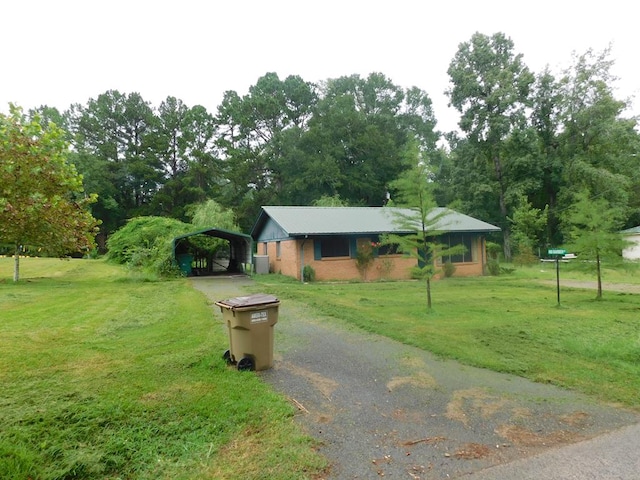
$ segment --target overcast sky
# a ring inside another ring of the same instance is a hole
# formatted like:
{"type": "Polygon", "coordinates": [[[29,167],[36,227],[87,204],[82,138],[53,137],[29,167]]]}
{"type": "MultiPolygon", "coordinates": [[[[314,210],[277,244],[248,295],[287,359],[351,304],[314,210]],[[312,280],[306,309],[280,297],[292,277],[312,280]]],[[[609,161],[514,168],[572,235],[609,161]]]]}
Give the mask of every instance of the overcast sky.
{"type": "Polygon", "coordinates": [[[190,106],[201,104],[214,114],[225,90],[234,90],[242,96],[265,73],[275,71],[282,79],[293,74],[312,82],[354,74],[382,73],[402,87],[418,86],[433,99],[439,130],[454,130],[458,118],[448,106],[444,92],[448,85],[447,68],[460,43],[469,40],[475,31],[490,35],[502,31],[515,42],[515,52],[523,54],[525,63],[537,74],[548,64],[555,73],[570,64],[572,52],[580,54],[591,48],[599,52],[612,45],[613,73],[619,77],[617,98],[625,98],[640,92],[640,71],[637,52],[640,34],[634,3],[628,0],[539,0],[527,3],[516,0],[460,0],[456,1],[402,0],[384,1],[328,0],[181,0],[177,1],[109,0],[4,0],[0,15],[2,46],[0,82],[0,111],[6,112],[11,101],[27,109],[45,104],[65,110],[73,103],[84,103],[111,88],[127,94],[137,92],[155,107],[168,96],[175,96],[190,106]]]}

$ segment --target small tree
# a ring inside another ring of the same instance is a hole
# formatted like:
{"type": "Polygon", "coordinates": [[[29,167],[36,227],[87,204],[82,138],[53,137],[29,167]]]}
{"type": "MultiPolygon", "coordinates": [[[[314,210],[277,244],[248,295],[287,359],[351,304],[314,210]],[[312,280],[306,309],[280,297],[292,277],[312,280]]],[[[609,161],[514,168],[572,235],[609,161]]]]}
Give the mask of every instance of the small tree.
{"type": "Polygon", "coordinates": [[[10,105],[10,115],[0,114],[0,243],[10,243],[14,249],[14,281],[19,281],[19,255],[21,246],[38,246],[51,255],[64,255],[94,248],[98,222],[90,213],[88,207],[97,200],[97,195],[85,195],[81,176],[67,159],[68,145],[64,138],[64,132],[52,123],[43,127],[38,116],[28,121],[18,106],[10,105]]]}
{"type": "Polygon", "coordinates": [[[437,237],[445,232],[439,228],[448,210],[437,211],[433,193],[433,184],[430,180],[430,171],[428,165],[422,160],[418,146],[414,144],[409,146],[406,157],[410,165],[390,186],[395,192],[395,199],[391,203],[395,206],[402,206],[407,208],[389,210],[393,216],[396,227],[399,231],[409,231],[414,232],[406,235],[390,234],[383,236],[382,243],[398,245],[398,250],[416,259],[417,264],[412,270],[413,277],[426,281],[427,311],[432,310],[431,280],[440,270],[436,268],[435,260],[443,256],[457,255],[465,250],[463,246],[447,247],[437,242],[437,237]]]}
{"type": "Polygon", "coordinates": [[[226,209],[214,200],[208,200],[201,203],[192,205],[187,208],[187,214],[191,219],[191,223],[198,228],[214,228],[232,230],[239,230],[235,215],[232,210],[226,209]]]}
{"type": "Polygon", "coordinates": [[[314,206],[325,207],[343,207],[348,206],[348,202],[347,202],[340,198],[339,193],[332,196],[324,195],[318,199],[312,202],[314,206]]]}
{"type": "Polygon", "coordinates": [[[365,282],[367,281],[367,273],[369,269],[373,263],[375,258],[375,249],[379,247],[379,243],[367,242],[363,243],[357,247],[356,258],[356,266],[362,277],[365,282]]]}
{"type": "Polygon", "coordinates": [[[533,207],[526,197],[522,195],[518,207],[509,219],[512,225],[512,242],[518,253],[515,260],[523,264],[531,263],[536,261],[535,249],[541,246],[545,229],[547,225],[548,215],[548,205],[542,210],[533,207]]]}
{"type": "MultiPolygon", "coordinates": [[[[204,202],[192,205],[187,208],[187,215],[191,217],[191,222],[197,229],[214,228],[235,231],[241,230],[237,223],[235,214],[231,209],[227,209],[215,201],[210,199],[204,202]]],[[[220,238],[208,236],[195,236],[190,238],[190,242],[198,249],[202,252],[206,252],[208,265],[212,264],[214,258],[224,247],[228,245],[227,241],[220,238]]]]}
{"type": "Polygon", "coordinates": [[[604,197],[590,198],[589,192],[585,190],[576,195],[576,202],[568,209],[564,217],[564,223],[570,242],[570,247],[578,253],[580,260],[588,261],[583,265],[593,266],[597,277],[597,299],[602,299],[602,273],[601,262],[606,259],[615,262],[621,262],[621,252],[627,243],[620,232],[623,221],[624,212],[619,208],[612,207],[604,197]]]}

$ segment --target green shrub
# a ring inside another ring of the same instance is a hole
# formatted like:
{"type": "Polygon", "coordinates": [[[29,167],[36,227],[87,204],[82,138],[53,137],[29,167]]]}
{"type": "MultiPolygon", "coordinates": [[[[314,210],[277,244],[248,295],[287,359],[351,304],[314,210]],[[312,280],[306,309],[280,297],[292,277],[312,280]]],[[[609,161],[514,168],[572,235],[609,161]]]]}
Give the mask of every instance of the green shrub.
{"type": "Polygon", "coordinates": [[[356,266],[362,277],[365,282],[367,279],[367,272],[374,260],[374,254],[375,256],[374,248],[376,248],[376,244],[372,243],[366,243],[357,247],[356,258],[356,266]]]}
{"type": "Polygon", "coordinates": [[[109,260],[119,264],[124,264],[130,267],[144,269],[161,276],[174,276],[180,273],[173,259],[172,241],[175,237],[189,232],[194,227],[175,219],[160,217],[139,217],[131,220],[123,227],[112,235],[107,242],[109,260]]]}
{"type": "Polygon", "coordinates": [[[517,254],[513,258],[513,263],[520,266],[533,265],[539,262],[538,257],[534,254],[532,249],[527,246],[521,246],[517,254]]]}
{"type": "Polygon", "coordinates": [[[444,277],[448,278],[453,276],[456,270],[456,268],[454,264],[453,263],[448,261],[443,264],[443,271],[444,277]]]}
{"type": "Polygon", "coordinates": [[[501,245],[494,242],[488,242],[490,241],[486,242],[486,247],[488,258],[493,259],[497,261],[499,257],[502,250],[502,246],[501,245]]]}
{"type": "Polygon", "coordinates": [[[316,273],[312,266],[308,265],[305,265],[303,269],[303,280],[306,282],[311,282],[315,281],[316,275],[316,273]]]}
{"type": "Polygon", "coordinates": [[[489,259],[487,262],[487,268],[489,275],[493,276],[497,276],[499,275],[501,271],[499,261],[496,259],[489,259]]]}

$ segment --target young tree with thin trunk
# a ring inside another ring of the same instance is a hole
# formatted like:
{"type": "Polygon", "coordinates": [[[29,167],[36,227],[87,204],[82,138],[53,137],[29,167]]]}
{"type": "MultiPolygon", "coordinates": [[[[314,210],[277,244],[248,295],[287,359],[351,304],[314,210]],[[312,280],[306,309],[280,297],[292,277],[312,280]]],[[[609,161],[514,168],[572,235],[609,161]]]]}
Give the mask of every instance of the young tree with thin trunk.
{"type": "Polygon", "coordinates": [[[602,262],[618,263],[622,260],[621,253],[626,244],[620,230],[624,220],[624,210],[612,206],[603,196],[592,198],[588,190],[584,190],[576,195],[574,204],[565,212],[564,223],[570,242],[569,247],[577,253],[583,264],[594,269],[597,277],[597,299],[602,299],[602,262]]]}
{"type": "Polygon", "coordinates": [[[94,247],[94,239],[97,232],[97,222],[88,210],[88,206],[96,200],[96,195],[85,195],[82,183],[82,178],[67,160],[68,148],[63,131],[53,124],[43,127],[38,116],[29,121],[18,107],[11,105],[9,115],[0,114],[0,243],[13,245],[15,258],[14,281],[19,281],[19,259],[22,246],[38,247],[50,255],[62,255],[88,250],[94,247]]]}
{"type": "Polygon", "coordinates": [[[427,311],[431,312],[432,306],[431,280],[440,271],[436,266],[436,259],[441,257],[459,254],[465,250],[463,246],[448,247],[438,242],[438,237],[446,232],[440,228],[449,210],[436,208],[429,166],[422,158],[419,148],[415,142],[409,145],[406,155],[410,168],[404,171],[390,186],[393,192],[390,204],[394,207],[405,207],[390,209],[397,231],[413,232],[406,234],[390,234],[383,236],[382,243],[389,245],[398,245],[398,250],[416,259],[417,264],[412,271],[413,277],[426,281],[427,311]]]}

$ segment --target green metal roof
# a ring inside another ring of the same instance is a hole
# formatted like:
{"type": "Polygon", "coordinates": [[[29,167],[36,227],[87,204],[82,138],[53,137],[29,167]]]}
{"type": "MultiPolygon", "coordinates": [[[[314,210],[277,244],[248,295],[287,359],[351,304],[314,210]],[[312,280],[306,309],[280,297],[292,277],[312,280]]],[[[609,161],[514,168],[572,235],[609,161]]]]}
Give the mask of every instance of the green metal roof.
{"type": "MultiPolygon", "coordinates": [[[[254,238],[258,234],[269,217],[291,236],[381,233],[393,232],[398,233],[409,232],[405,230],[399,230],[394,217],[394,211],[411,215],[413,210],[390,207],[321,207],[299,206],[263,206],[262,211],[252,231],[254,238]]],[[[446,208],[438,207],[430,215],[437,216],[444,213],[436,229],[440,231],[453,232],[498,232],[500,228],[474,218],[446,208]]]]}
{"type": "Polygon", "coordinates": [[[174,241],[192,236],[199,235],[206,235],[224,239],[227,240],[236,239],[240,239],[242,238],[249,241],[252,239],[250,235],[228,230],[211,227],[192,232],[175,237],[174,241]]]}
{"type": "Polygon", "coordinates": [[[622,231],[621,233],[624,234],[640,234],[640,226],[636,226],[622,231]]]}

